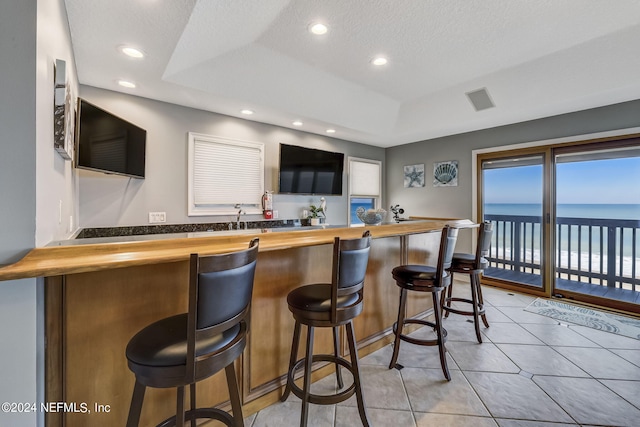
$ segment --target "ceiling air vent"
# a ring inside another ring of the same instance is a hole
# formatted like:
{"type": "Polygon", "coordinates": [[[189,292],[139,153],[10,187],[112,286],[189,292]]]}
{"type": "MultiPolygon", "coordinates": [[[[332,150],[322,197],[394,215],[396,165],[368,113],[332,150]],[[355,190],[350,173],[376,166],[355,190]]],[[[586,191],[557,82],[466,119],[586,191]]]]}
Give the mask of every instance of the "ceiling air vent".
{"type": "Polygon", "coordinates": [[[465,93],[476,111],[479,111],[495,107],[493,102],[490,97],[486,88],[482,88],[477,90],[465,93]]]}

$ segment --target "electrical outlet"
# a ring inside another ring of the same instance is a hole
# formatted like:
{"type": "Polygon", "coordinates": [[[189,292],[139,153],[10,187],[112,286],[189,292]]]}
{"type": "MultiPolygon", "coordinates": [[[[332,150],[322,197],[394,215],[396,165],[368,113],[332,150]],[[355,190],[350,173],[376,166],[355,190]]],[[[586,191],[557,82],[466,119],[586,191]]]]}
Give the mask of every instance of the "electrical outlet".
{"type": "Polygon", "coordinates": [[[165,223],[166,221],[166,212],[149,212],[149,223],[165,223]]]}
{"type": "Polygon", "coordinates": [[[274,210],[272,216],[273,219],[277,219],[279,218],[279,214],[278,210],[274,210]]]}

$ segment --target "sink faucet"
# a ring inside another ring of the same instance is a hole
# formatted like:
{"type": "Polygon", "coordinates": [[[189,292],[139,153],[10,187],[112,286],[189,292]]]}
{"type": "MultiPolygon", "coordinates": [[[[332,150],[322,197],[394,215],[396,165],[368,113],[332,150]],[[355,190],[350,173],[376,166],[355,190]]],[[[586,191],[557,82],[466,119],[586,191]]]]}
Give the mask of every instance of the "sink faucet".
{"type": "MultiPolygon", "coordinates": [[[[241,208],[241,204],[236,204],[234,207],[234,208],[239,209],[237,214],[236,227],[237,230],[240,230],[240,221],[241,215],[245,214],[246,212],[241,208]]],[[[245,230],[247,226],[245,220],[245,230]]]]}

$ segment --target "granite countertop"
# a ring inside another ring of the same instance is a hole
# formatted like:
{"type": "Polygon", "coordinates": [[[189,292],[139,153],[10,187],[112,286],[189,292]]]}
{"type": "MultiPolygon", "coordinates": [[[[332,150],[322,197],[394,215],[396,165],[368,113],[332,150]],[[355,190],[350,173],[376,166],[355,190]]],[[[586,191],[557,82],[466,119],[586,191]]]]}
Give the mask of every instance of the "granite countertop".
{"type": "MultiPolygon", "coordinates": [[[[87,228],[80,230],[75,239],[101,238],[108,237],[132,236],[167,234],[178,234],[202,232],[223,231],[232,231],[238,226],[238,222],[219,222],[215,223],[166,224],[130,226],[87,228]]],[[[259,229],[267,229],[308,225],[309,220],[289,220],[240,221],[239,223],[242,228],[259,229]]]]}
{"type": "MultiPolygon", "coordinates": [[[[236,223],[230,222],[191,224],[171,224],[116,227],[87,228],[79,231],[75,237],[70,239],[50,242],[46,247],[69,246],[124,242],[137,242],[172,239],[209,237],[218,236],[255,235],[276,232],[307,231],[349,227],[343,224],[323,224],[316,226],[309,225],[309,220],[305,219],[299,220],[246,221],[247,228],[235,229],[229,229],[229,226],[236,227],[236,223]]],[[[392,221],[382,224],[397,224],[392,221]]],[[[245,222],[241,220],[241,226],[245,227],[245,222]]]]}
{"type": "Polygon", "coordinates": [[[230,230],[226,229],[189,232],[168,232],[148,234],[135,234],[117,235],[97,237],[79,237],[72,239],[50,242],[46,247],[65,246],[75,246],[93,244],[113,243],[120,242],[135,242],[187,238],[195,238],[219,236],[258,235],[276,232],[288,232],[318,230],[333,228],[343,228],[347,225],[333,225],[326,224],[318,226],[293,226],[285,227],[281,226],[269,228],[251,228],[236,230],[230,230]]]}

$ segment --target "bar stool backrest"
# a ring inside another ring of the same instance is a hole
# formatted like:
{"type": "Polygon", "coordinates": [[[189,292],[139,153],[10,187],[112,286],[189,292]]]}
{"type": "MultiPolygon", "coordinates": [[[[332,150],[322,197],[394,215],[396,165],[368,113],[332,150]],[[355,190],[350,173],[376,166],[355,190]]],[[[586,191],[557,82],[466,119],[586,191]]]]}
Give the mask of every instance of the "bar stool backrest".
{"type": "Polygon", "coordinates": [[[191,279],[197,290],[197,328],[202,329],[221,323],[234,317],[246,309],[250,302],[253,288],[253,282],[257,258],[258,240],[253,239],[248,250],[228,254],[205,256],[199,256],[192,254],[191,258],[193,270],[191,279]]]}
{"type": "Polygon", "coordinates": [[[251,241],[247,250],[224,254],[204,256],[192,253],[190,261],[189,302],[187,341],[187,375],[195,375],[195,365],[197,361],[195,355],[195,344],[197,340],[202,339],[220,334],[240,323],[242,328],[247,329],[244,320],[248,313],[252,295],[259,243],[257,238],[251,241]]]}
{"type": "Polygon", "coordinates": [[[451,267],[453,256],[458,235],[459,229],[448,226],[443,227],[439,253],[437,269],[438,267],[438,273],[437,277],[442,277],[446,270],[451,267]]]}
{"type": "Polygon", "coordinates": [[[493,224],[489,221],[484,221],[480,226],[478,234],[478,238],[476,252],[476,269],[480,264],[482,258],[488,256],[491,242],[493,224]]]}
{"type": "Polygon", "coordinates": [[[368,263],[371,240],[370,233],[367,229],[363,234],[362,238],[343,240],[337,237],[334,240],[334,246],[332,276],[332,290],[331,295],[332,313],[331,318],[333,322],[337,320],[338,303],[337,298],[343,296],[353,294],[361,291],[363,287],[368,263]]]}

